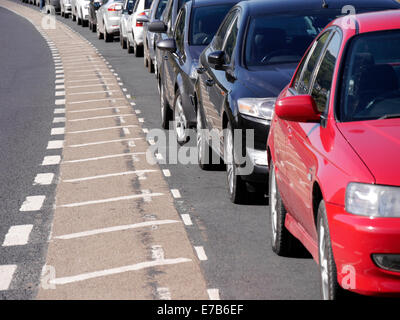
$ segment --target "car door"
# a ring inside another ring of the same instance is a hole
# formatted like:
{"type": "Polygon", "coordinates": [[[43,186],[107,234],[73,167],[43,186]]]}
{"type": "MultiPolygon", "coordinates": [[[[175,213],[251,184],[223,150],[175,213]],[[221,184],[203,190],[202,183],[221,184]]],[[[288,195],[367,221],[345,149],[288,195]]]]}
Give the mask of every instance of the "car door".
{"type": "MultiPolygon", "coordinates": [[[[312,199],[313,184],[315,179],[315,175],[318,169],[318,146],[322,146],[321,134],[323,134],[325,124],[323,119],[320,123],[310,123],[288,122],[288,137],[287,150],[288,157],[287,176],[291,186],[291,205],[293,214],[297,220],[314,240],[317,241],[317,235],[315,229],[312,199]]],[[[318,58],[314,64],[312,58],[308,63],[308,69],[311,75],[310,82],[306,94],[310,94],[314,98],[318,110],[324,119],[328,112],[329,100],[333,78],[334,70],[341,43],[341,36],[337,31],[333,31],[321,37],[314,56],[318,55],[318,46],[322,48],[318,58]]]]}

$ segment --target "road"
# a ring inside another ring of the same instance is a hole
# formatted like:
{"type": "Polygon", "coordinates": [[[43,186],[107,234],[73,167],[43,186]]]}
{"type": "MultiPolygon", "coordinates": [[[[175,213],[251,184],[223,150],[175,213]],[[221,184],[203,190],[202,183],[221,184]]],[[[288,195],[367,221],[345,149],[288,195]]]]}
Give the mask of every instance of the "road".
{"type": "MultiPolygon", "coordinates": [[[[270,249],[270,234],[267,204],[259,199],[250,199],[248,205],[233,205],[228,198],[226,188],[226,176],[224,171],[202,172],[197,165],[168,164],[159,166],[170,171],[170,176],[161,178],[169,189],[178,189],[181,197],[175,198],[173,204],[180,216],[187,215],[191,216],[192,225],[184,225],[191,246],[203,248],[206,258],[198,261],[207,288],[217,288],[221,299],[316,299],[320,297],[318,271],[316,264],[311,258],[284,258],[276,256],[270,249]]],[[[118,38],[112,43],[106,43],[89,30],[78,26],[72,21],[57,16],[59,21],[75,30],[92,44],[105,59],[114,71],[111,76],[118,78],[124,93],[131,95],[136,105],[134,109],[137,116],[144,120],[139,124],[148,129],[160,128],[159,99],[154,75],[149,74],[143,66],[143,60],[132,56],[120,48],[118,38]]],[[[28,179],[11,189],[21,191],[32,183],[34,166],[23,175],[28,179]]],[[[73,253],[67,250],[56,251],[49,249],[52,259],[68,259],[73,253]],[[56,257],[62,254],[67,257],[56,257]]],[[[25,129],[17,132],[11,131],[19,137],[28,136],[37,142],[42,136],[25,129]]],[[[63,189],[58,186],[56,198],[74,196],[73,190],[63,189]]],[[[54,77],[54,69],[39,72],[48,74],[45,78],[53,89],[54,77]]],[[[29,27],[29,22],[19,23],[20,17],[12,15],[17,33],[23,25],[29,27]]],[[[48,136],[51,113],[49,112],[41,118],[47,127],[44,131],[48,136]]],[[[31,153],[26,149],[23,153],[10,151],[16,157],[31,158],[31,153]]],[[[12,174],[2,162],[2,170],[11,180],[12,174]]],[[[12,37],[9,41],[21,44],[20,35],[12,37]]],[[[44,46],[42,50],[43,55],[49,54],[48,49],[44,46]]],[[[3,235],[7,232],[8,226],[1,229],[3,235]]],[[[166,244],[171,245],[172,238],[165,240],[166,244]]],[[[42,259],[49,259],[43,250],[42,259]]],[[[42,158],[45,146],[40,149],[42,158]]],[[[18,205],[11,209],[18,212],[18,205]]],[[[21,192],[22,201],[26,193],[21,192]]],[[[57,34],[53,32],[52,37],[57,38],[57,34]]],[[[31,296],[37,292],[32,289],[31,296]]],[[[199,275],[199,284],[203,281],[199,275]]],[[[192,140],[189,145],[195,145],[192,140]]],[[[36,159],[35,164],[41,162],[36,159]]],[[[26,264],[31,265],[27,259],[26,264]]],[[[35,32],[31,26],[31,32],[35,32]]]]}

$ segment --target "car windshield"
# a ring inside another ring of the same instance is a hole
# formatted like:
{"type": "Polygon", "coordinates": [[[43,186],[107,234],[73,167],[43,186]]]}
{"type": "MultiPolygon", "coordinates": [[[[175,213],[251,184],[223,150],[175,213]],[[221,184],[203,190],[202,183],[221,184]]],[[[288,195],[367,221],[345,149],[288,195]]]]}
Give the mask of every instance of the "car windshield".
{"type": "Polygon", "coordinates": [[[232,5],[226,5],[209,6],[194,8],[191,19],[190,27],[189,44],[196,46],[196,45],[205,46],[209,44],[217,31],[219,26],[230,9],[231,9],[232,5]]]}
{"type": "Polygon", "coordinates": [[[359,36],[352,41],[347,55],[341,92],[341,101],[339,109],[339,117],[341,121],[350,121],[371,120],[393,118],[400,118],[400,92],[399,88],[400,78],[400,31],[392,32],[377,32],[359,36]]]}

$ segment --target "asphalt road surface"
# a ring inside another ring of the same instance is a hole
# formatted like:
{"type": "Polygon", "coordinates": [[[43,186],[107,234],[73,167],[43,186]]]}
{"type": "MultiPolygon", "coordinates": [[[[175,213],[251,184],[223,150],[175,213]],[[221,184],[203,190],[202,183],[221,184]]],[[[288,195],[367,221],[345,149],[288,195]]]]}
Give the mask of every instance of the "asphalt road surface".
{"type": "MultiPolygon", "coordinates": [[[[222,171],[203,171],[196,165],[161,165],[161,169],[168,169],[171,175],[165,179],[170,189],[178,189],[182,197],[174,200],[175,206],[180,215],[189,214],[194,224],[185,228],[192,246],[202,245],[207,259],[199,262],[208,288],[218,288],[221,299],[316,299],[320,298],[318,269],[312,258],[284,258],[276,256],[270,248],[270,229],[267,204],[260,198],[249,199],[248,205],[234,205],[229,201],[226,188],[226,173],[222,171]]],[[[0,8],[0,30],[10,30],[9,34],[1,32],[0,41],[6,43],[0,53],[2,70],[7,69],[11,71],[1,73],[1,112],[0,116],[1,144],[1,211],[0,242],[11,225],[31,223],[41,229],[42,240],[46,238],[52,212],[46,210],[31,221],[19,221],[19,208],[26,195],[32,195],[31,187],[33,180],[38,171],[38,164],[42,161],[51,128],[52,112],[48,111],[54,107],[54,66],[45,62],[52,60],[45,42],[29,22],[5,10],[0,8]]],[[[129,94],[134,98],[136,114],[143,119],[142,127],[150,129],[160,128],[159,98],[154,75],[147,72],[143,65],[143,59],[134,57],[121,48],[117,37],[113,43],[105,43],[87,28],[83,28],[70,20],[57,16],[58,21],[66,24],[90,41],[110,64],[129,94]]],[[[11,287],[15,290],[0,292],[6,298],[16,297],[21,290],[26,297],[35,297],[38,271],[46,258],[45,244],[18,249],[1,247],[0,264],[23,263],[17,270],[26,277],[32,277],[33,288],[19,288],[19,277],[14,277],[11,287]]],[[[50,187],[41,193],[47,192],[50,200],[53,191],[50,187]]],[[[193,140],[188,145],[195,145],[193,140]]]]}

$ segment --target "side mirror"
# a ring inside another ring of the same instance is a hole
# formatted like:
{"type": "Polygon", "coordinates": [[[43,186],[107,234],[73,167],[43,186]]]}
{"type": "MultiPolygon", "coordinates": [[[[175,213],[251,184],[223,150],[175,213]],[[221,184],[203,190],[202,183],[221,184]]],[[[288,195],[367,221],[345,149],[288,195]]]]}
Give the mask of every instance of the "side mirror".
{"type": "Polygon", "coordinates": [[[300,95],[296,96],[285,97],[280,99],[276,102],[275,108],[275,112],[278,117],[282,119],[287,121],[304,122],[319,122],[321,118],[321,114],[318,112],[315,101],[310,95],[300,95]]]}
{"type": "Polygon", "coordinates": [[[220,70],[224,70],[225,68],[225,53],[222,51],[217,51],[210,53],[207,58],[208,62],[213,69],[220,70]]]}
{"type": "Polygon", "coordinates": [[[174,39],[165,39],[167,40],[162,40],[157,43],[157,48],[161,50],[166,51],[173,53],[176,52],[177,48],[176,49],[176,44],[174,39]]]}
{"type": "Polygon", "coordinates": [[[159,33],[165,33],[167,31],[167,27],[165,23],[161,21],[155,21],[151,23],[150,23],[148,27],[148,29],[150,32],[159,33]]]}
{"type": "Polygon", "coordinates": [[[136,19],[137,22],[143,23],[147,23],[149,22],[149,18],[148,17],[144,15],[145,16],[138,16],[136,19]]]}
{"type": "Polygon", "coordinates": [[[102,3],[98,1],[94,1],[93,4],[95,10],[99,9],[101,7],[102,3]]]}

